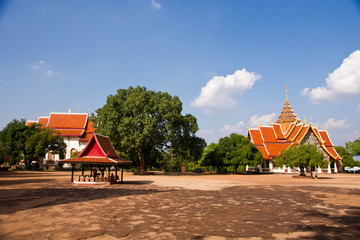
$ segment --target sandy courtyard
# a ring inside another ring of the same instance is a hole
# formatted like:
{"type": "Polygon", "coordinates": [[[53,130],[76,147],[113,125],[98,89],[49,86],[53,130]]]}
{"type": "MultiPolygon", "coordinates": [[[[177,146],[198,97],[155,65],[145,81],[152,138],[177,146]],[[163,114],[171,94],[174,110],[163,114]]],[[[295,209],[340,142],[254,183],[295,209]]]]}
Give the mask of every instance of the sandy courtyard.
{"type": "Polygon", "coordinates": [[[105,239],[261,239],[360,239],[360,175],[348,174],[322,174],[319,179],[300,179],[287,175],[278,174],[270,175],[212,175],[168,176],[157,175],[147,176],[135,176],[125,172],[124,184],[100,186],[75,186],[70,181],[71,172],[0,172],[0,239],[88,239],[92,240],[105,239]]]}

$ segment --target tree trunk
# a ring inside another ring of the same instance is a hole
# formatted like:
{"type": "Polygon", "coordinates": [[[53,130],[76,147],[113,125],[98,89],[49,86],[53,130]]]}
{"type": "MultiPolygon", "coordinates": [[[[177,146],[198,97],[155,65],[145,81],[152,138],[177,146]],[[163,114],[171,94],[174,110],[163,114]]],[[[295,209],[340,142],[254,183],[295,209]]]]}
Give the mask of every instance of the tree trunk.
{"type": "Polygon", "coordinates": [[[138,150],[138,155],[140,163],[140,174],[143,174],[147,172],[147,162],[145,156],[141,150],[138,150]]]}

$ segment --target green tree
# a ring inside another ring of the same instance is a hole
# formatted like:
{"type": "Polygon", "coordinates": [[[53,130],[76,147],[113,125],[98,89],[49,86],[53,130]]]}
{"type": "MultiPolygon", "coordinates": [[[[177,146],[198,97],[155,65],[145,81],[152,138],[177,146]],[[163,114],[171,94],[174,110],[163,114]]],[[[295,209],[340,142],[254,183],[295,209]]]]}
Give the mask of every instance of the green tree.
{"type": "Polygon", "coordinates": [[[3,146],[1,146],[2,151],[6,152],[6,154],[10,155],[10,164],[13,165],[19,160],[24,159],[26,167],[29,168],[31,158],[44,157],[47,151],[53,151],[57,153],[64,150],[66,146],[61,137],[57,136],[51,129],[39,128],[37,124],[34,124],[29,127],[25,125],[25,119],[18,120],[14,119],[9,123],[6,126],[1,132],[0,137],[0,142],[2,142],[3,146]]]}
{"type": "Polygon", "coordinates": [[[58,154],[62,152],[66,149],[66,145],[61,137],[55,132],[51,129],[45,128],[37,128],[35,132],[29,136],[27,138],[25,142],[24,158],[26,163],[32,159],[36,159],[45,157],[46,153],[50,151],[54,153],[54,154],[58,154]]]}
{"type": "Polygon", "coordinates": [[[346,143],[346,148],[350,153],[353,156],[360,156],[360,138],[358,139],[357,139],[352,142],[350,141],[346,143]]]}
{"type": "Polygon", "coordinates": [[[324,158],[324,154],[318,150],[316,146],[309,144],[301,144],[298,146],[292,146],[289,148],[282,151],[280,156],[274,159],[275,166],[280,167],[284,165],[288,167],[292,167],[297,166],[301,169],[300,175],[304,175],[303,168],[311,168],[319,166],[322,167],[327,167],[328,161],[324,158]]]}
{"type": "Polygon", "coordinates": [[[23,119],[20,120],[14,119],[6,125],[2,132],[4,143],[5,144],[9,154],[10,154],[10,165],[14,165],[17,161],[23,159],[24,155],[24,151],[26,138],[27,135],[31,134],[31,132],[35,131],[35,127],[34,126],[28,127],[25,125],[25,120],[23,119]]]}
{"type": "Polygon", "coordinates": [[[252,166],[256,166],[262,163],[263,160],[261,152],[254,145],[249,139],[244,136],[237,134],[233,133],[228,137],[221,138],[219,141],[219,150],[221,155],[223,156],[224,162],[227,165],[233,166],[235,172],[236,172],[240,165],[244,167],[247,165],[252,166]]]}
{"type": "Polygon", "coordinates": [[[200,165],[203,166],[212,166],[217,169],[218,172],[223,172],[224,164],[224,160],[222,156],[220,156],[219,149],[218,151],[219,145],[218,143],[212,143],[206,147],[204,151],[203,155],[200,161],[200,165]]]}
{"type": "Polygon", "coordinates": [[[261,152],[259,151],[249,139],[241,135],[233,133],[229,137],[225,137],[220,139],[218,144],[210,144],[204,153],[201,164],[204,166],[212,166],[216,168],[220,171],[222,171],[224,166],[232,166],[236,173],[239,167],[243,168],[247,165],[252,166],[256,166],[262,163],[263,160],[261,152]]]}
{"type": "Polygon", "coordinates": [[[182,104],[177,96],[173,97],[166,92],[162,92],[148,91],[146,88],[137,86],[126,89],[118,89],[116,95],[111,95],[107,97],[106,103],[103,107],[96,110],[96,115],[92,114],[91,120],[96,124],[96,132],[109,136],[115,148],[127,153],[134,151],[137,153],[139,161],[141,174],[147,171],[147,165],[149,156],[154,149],[165,152],[172,148],[177,154],[186,156],[184,157],[195,156],[194,153],[199,151],[197,148],[201,147],[201,144],[191,145],[192,141],[197,141],[195,134],[198,129],[196,118],[189,114],[184,116],[181,114],[182,110],[182,104]]]}
{"type": "Polygon", "coordinates": [[[342,159],[342,166],[345,167],[352,167],[356,166],[356,162],[355,161],[348,150],[344,147],[342,146],[335,146],[335,148],[338,153],[342,159]]]}

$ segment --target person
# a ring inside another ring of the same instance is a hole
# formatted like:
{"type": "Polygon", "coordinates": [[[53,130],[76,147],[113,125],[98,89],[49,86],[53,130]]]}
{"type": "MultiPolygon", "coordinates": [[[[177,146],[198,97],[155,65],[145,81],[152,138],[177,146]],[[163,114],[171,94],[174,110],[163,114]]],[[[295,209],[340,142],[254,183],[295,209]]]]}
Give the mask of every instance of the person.
{"type": "Polygon", "coordinates": [[[111,177],[110,175],[109,181],[111,184],[115,183],[115,179],[113,173],[111,173],[111,177]]]}

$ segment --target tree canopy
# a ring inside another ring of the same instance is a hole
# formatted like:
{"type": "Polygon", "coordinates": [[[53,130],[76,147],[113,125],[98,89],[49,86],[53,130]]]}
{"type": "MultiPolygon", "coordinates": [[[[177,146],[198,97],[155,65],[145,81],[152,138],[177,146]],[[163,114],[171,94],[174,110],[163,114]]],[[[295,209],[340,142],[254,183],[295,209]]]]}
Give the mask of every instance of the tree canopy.
{"type": "Polygon", "coordinates": [[[216,167],[221,172],[224,166],[232,166],[235,172],[237,172],[240,166],[244,167],[247,165],[252,166],[256,166],[262,163],[263,160],[261,152],[254,145],[249,139],[244,136],[237,134],[233,133],[228,137],[221,138],[217,144],[214,143],[209,145],[204,152],[202,160],[202,165],[207,166],[212,166],[216,167]]]}
{"type": "Polygon", "coordinates": [[[62,151],[66,148],[66,146],[63,140],[60,136],[56,135],[52,129],[42,128],[38,125],[34,124],[29,127],[25,125],[25,119],[18,120],[14,119],[14,120],[7,124],[1,132],[0,137],[0,152],[3,157],[10,156],[10,165],[14,165],[16,161],[24,159],[27,167],[29,166],[29,161],[34,158],[38,158],[45,157],[45,155],[48,151],[52,151],[55,153],[62,151]]]}
{"type": "Polygon", "coordinates": [[[328,161],[324,158],[324,154],[318,150],[316,146],[311,144],[301,144],[298,146],[292,146],[289,148],[282,151],[280,156],[274,159],[275,166],[280,167],[284,165],[288,167],[298,166],[302,169],[304,168],[321,166],[319,167],[327,167],[328,161]]]}
{"type": "Polygon", "coordinates": [[[335,146],[335,148],[338,153],[342,159],[342,166],[345,167],[352,167],[356,166],[356,162],[355,161],[348,150],[344,147],[342,146],[335,146]]]}
{"type": "Polygon", "coordinates": [[[177,96],[172,96],[166,92],[160,92],[150,91],[143,87],[138,86],[125,89],[118,89],[116,95],[111,95],[107,97],[106,103],[103,107],[96,110],[96,114],[92,114],[91,119],[96,124],[96,132],[108,136],[111,140],[115,148],[123,152],[136,152],[140,163],[140,168],[141,172],[146,172],[148,159],[153,150],[164,151],[171,149],[179,155],[189,158],[200,158],[202,151],[206,144],[203,139],[196,137],[195,133],[198,129],[197,120],[193,115],[188,114],[184,116],[181,114],[182,110],[182,104],[180,100],[177,96]]]}
{"type": "Polygon", "coordinates": [[[346,148],[350,153],[353,156],[360,156],[360,138],[357,139],[352,142],[350,141],[346,143],[346,148]]]}

